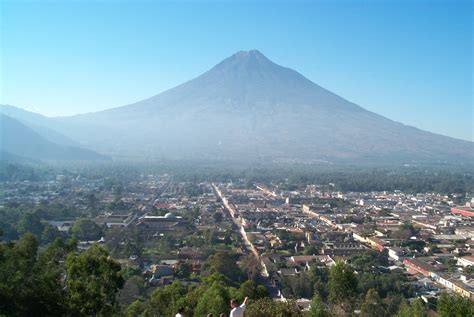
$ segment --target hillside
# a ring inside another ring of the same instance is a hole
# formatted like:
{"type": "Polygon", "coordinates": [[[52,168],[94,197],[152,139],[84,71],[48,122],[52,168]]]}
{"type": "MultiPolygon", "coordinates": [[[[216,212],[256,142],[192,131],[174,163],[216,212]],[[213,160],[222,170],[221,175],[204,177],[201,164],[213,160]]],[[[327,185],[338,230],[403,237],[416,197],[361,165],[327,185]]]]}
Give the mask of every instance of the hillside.
{"type": "Polygon", "coordinates": [[[0,152],[4,159],[12,160],[17,157],[39,160],[103,160],[108,158],[95,152],[77,147],[59,145],[48,140],[37,133],[32,129],[17,120],[0,113],[0,152]]]}
{"type": "Polygon", "coordinates": [[[16,120],[22,123],[27,126],[33,130],[41,136],[54,143],[67,146],[79,146],[79,144],[68,137],[56,131],[49,126],[53,125],[51,119],[42,115],[9,105],[0,105],[0,113],[16,120]]]}

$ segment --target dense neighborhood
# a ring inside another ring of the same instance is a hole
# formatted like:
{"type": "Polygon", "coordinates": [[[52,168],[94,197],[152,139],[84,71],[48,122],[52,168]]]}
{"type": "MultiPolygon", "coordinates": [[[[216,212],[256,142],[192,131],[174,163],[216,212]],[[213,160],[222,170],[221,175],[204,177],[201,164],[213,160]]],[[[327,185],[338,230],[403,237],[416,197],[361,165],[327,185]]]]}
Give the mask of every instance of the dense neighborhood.
{"type": "MultiPolygon", "coordinates": [[[[3,240],[15,240],[29,232],[33,233],[44,247],[57,239],[75,239],[78,255],[97,245],[106,250],[119,263],[124,274],[124,283],[116,296],[122,312],[131,316],[139,312],[145,316],[167,316],[180,305],[169,306],[170,312],[159,311],[150,303],[154,297],[172,287],[184,287],[181,297],[189,296],[184,289],[198,290],[217,273],[229,280],[228,297],[249,298],[251,302],[266,299],[291,306],[299,314],[310,314],[315,306],[315,294],[324,309],[335,309],[330,279],[331,273],[339,265],[347,265],[359,281],[354,290],[361,294],[374,295],[385,305],[387,315],[397,313],[400,305],[421,301],[425,310],[435,312],[441,296],[451,296],[473,302],[474,298],[474,199],[465,194],[407,193],[402,191],[340,192],[333,183],[292,186],[282,183],[250,183],[244,179],[226,182],[176,181],[170,174],[142,174],[122,179],[114,177],[91,177],[69,172],[47,180],[2,182],[0,196],[3,240]],[[245,280],[250,290],[241,289],[245,280]]],[[[364,295],[357,298],[361,305],[346,306],[342,301],[335,316],[363,314],[364,295]]],[[[226,306],[215,308],[198,300],[187,312],[199,317],[214,309],[226,310],[226,306]]]]}

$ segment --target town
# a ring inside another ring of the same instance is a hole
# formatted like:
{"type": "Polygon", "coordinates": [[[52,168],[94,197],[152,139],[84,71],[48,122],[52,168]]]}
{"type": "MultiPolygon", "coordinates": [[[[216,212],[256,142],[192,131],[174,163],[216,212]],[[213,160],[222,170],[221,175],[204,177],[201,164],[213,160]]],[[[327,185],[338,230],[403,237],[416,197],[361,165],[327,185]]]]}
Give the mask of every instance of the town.
{"type": "MultiPolygon", "coordinates": [[[[255,303],[269,300],[275,303],[285,303],[296,315],[314,312],[317,304],[322,311],[330,306],[336,316],[359,314],[370,316],[366,303],[369,294],[380,301],[383,315],[394,315],[402,309],[414,309],[420,302],[426,311],[439,311],[440,296],[451,296],[472,305],[474,298],[474,199],[467,194],[411,193],[400,191],[343,192],[333,183],[291,186],[286,182],[250,182],[244,179],[221,181],[177,181],[172,174],[138,174],[124,178],[83,175],[68,171],[48,179],[10,181],[2,182],[0,188],[0,222],[3,240],[14,241],[30,231],[44,247],[56,239],[75,239],[79,254],[99,244],[121,265],[125,283],[115,295],[123,313],[129,316],[169,316],[184,305],[188,315],[201,316],[224,313],[228,299],[249,297],[255,303]],[[337,301],[330,280],[334,266],[347,265],[357,278],[356,292],[363,295],[356,298],[357,305],[337,301]],[[227,289],[217,292],[226,303],[222,305],[203,301],[212,289],[210,279],[219,279],[216,273],[225,278],[227,289]],[[178,297],[159,303],[160,296],[167,298],[172,287],[179,289],[178,297]],[[201,297],[189,302],[190,293],[201,297]]],[[[263,316],[258,313],[252,315],[250,303],[247,316],[263,316]]]]}

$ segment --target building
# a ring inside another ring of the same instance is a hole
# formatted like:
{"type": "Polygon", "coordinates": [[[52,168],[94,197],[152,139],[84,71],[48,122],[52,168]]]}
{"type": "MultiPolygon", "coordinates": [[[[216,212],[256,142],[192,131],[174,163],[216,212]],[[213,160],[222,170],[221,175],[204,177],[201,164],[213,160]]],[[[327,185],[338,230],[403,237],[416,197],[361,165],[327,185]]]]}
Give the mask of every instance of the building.
{"type": "Polygon", "coordinates": [[[134,213],[130,213],[126,214],[108,214],[100,215],[96,217],[95,222],[100,225],[105,225],[109,228],[114,227],[128,227],[137,217],[138,216],[134,213]]]}
{"type": "Polygon", "coordinates": [[[458,264],[464,267],[469,266],[473,266],[474,268],[474,256],[463,256],[465,257],[458,258],[458,264]]]}
{"type": "Polygon", "coordinates": [[[407,258],[403,260],[403,263],[407,268],[422,274],[423,275],[429,277],[431,277],[435,275],[437,270],[434,266],[430,264],[415,258],[407,258]]]}
{"type": "Polygon", "coordinates": [[[372,248],[373,248],[381,252],[384,250],[386,242],[376,237],[368,237],[366,240],[368,244],[370,244],[372,248]]]}
{"type": "Polygon", "coordinates": [[[458,214],[463,216],[466,217],[474,217],[474,209],[470,207],[454,207],[450,209],[453,214],[458,214]]]}
{"type": "Polygon", "coordinates": [[[186,223],[181,216],[177,216],[171,213],[168,213],[164,216],[151,216],[147,215],[140,218],[139,217],[138,226],[143,226],[148,228],[152,228],[164,230],[171,230],[177,227],[182,226],[186,223]]]}

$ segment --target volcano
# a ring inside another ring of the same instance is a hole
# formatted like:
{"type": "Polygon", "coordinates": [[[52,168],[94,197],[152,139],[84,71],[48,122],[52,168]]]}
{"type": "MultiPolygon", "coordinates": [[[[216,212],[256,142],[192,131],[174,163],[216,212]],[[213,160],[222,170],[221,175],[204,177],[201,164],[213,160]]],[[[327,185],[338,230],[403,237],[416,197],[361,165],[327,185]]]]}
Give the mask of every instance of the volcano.
{"type": "Polygon", "coordinates": [[[89,148],[118,157],[153,159],[167,158],[241,160],[294,160],[338,162],[472,162],[474,158],[474,143],[435,134],[396,122],[365,109],[321,87],[294,70],[276,64],[256,50],[237,52],[198,77],[153,97],[128,105],[98,112],[54,119],[54,127],[62,133],[89,148]]]}

